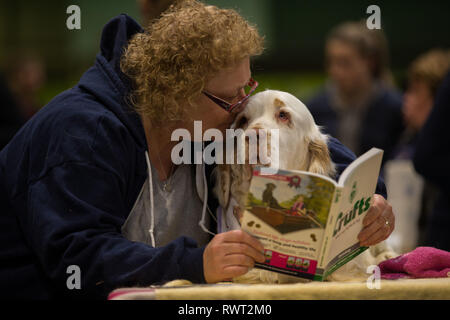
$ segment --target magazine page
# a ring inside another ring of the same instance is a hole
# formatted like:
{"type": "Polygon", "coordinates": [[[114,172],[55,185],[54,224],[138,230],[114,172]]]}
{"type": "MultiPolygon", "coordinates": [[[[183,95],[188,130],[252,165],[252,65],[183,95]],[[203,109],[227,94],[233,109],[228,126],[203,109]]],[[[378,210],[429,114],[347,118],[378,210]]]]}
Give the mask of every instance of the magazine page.
{"type": "Polygon", "coordinates": [[[343,173],[339,180],[339,186],[343,188],[340,197],[340,203],[338,213],[334,222],[332,233],[331,243],[326,260],[328,261],[324,278],[368,248],[366,247],[360,247],[357,237],[362,228],[362,222],[372,202],[373,195],[375,191],[380,169],[383,153],[381,149],[372,148],[353,162],[343,173]]]}
{"type": "Polygon", "coordinates": [[[254,170],[246,208],[241,223],[242,229],[248,232],[260,240],[264,246],[266,259],[265,263],[261,264],[257,263],[256,267],[314,280],[319,255],[330,208],[336,186],[333,180],[324,176],[298,171],[280,171],[275,175],[261,175],[259,168],[254,170]]]}

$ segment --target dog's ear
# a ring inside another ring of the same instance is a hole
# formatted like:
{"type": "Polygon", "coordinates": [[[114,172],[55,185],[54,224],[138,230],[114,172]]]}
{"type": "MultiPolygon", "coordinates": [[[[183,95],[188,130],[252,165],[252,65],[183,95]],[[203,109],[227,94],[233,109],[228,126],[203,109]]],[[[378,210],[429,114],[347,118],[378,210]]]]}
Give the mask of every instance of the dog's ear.
{"type": "Polygon", "coordinates": [[[217,197],[220,205],[225,211],[228,206],[230,197],[231,179],[231,170],[230,165],[224,165],[218,164],[214,170],[214,174],[216,181],[213,191],[217,197]]]}
{"type": "Polygon", "coordinates": [[[309,140],[308,145],[309,157],[309,162],[307,171],[311,172],[325,175],[331,177],[335,177],[335,167],[333,162],[332,162],[327,144],[327,139],[322,137],[309,140]]]}

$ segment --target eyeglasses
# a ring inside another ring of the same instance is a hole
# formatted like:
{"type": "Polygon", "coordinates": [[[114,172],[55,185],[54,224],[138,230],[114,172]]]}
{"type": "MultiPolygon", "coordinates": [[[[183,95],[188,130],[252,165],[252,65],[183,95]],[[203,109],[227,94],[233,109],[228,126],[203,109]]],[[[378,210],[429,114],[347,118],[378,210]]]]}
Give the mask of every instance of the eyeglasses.
{"type": "Polygon", "coordinates": [[[228,112],[232,113],[237,112],[238,112],[240,108],[239,107],[243,105],[249,98],[259,85],[252,77],[249,81],[249,82],[245,88],[244,89],[246,93],[245,97],[244,97],[239,101],[237,103],[231,104],[205,91],[202,91],[202,93],[219,106],[228,112]]]}

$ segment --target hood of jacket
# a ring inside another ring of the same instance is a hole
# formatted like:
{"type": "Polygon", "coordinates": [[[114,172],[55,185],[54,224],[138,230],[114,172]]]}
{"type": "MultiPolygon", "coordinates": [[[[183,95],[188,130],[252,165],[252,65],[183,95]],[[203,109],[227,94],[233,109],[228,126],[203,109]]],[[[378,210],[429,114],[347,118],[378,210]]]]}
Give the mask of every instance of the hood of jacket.
{"type": "Polygon", "coordinates": [[[101,39],[100,48],[100,52],[97,56],[95,65],[86,72],[81,78],[79,82],[79,86],[97,98],[106,107],[115,114],[131,133],[140,146],[145,147],[146,143],[144,131],[139,116],[133,109],[127,98],[131,91],[131,82],[123,73],[120,68],[120,60],[129,41],[135,34],[145,32],[138,23],[130,17],[124,14],[122,14],[113,19],[104,27],[101,39]]]}

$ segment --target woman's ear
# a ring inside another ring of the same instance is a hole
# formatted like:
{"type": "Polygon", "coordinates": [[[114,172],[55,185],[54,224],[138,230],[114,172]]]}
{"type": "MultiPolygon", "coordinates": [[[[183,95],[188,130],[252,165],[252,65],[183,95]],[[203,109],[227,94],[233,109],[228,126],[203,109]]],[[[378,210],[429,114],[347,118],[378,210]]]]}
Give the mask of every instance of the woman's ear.
{"type": "Polygon", "coordinates": [[[320,136],[322,137],[309,140],[308,144],[309,158],[309,163],[307,171],[324,175],[334,178],[335,174],[335,167],[333,162],[332,162],[327,144],[326,136],[322,135],[320,136]]]}
{"type": "Polygon", "coordinates": [[[218,164],[214,170],[214,174],[216,181],[213,191],[217,198],[220,205],[225,211],[228,206],[230,195],[231,173],[230,171],[231,169],[229,165],[224,165],[218,164]]]}

